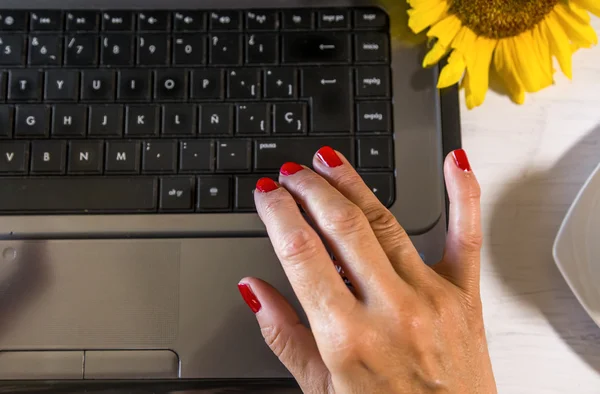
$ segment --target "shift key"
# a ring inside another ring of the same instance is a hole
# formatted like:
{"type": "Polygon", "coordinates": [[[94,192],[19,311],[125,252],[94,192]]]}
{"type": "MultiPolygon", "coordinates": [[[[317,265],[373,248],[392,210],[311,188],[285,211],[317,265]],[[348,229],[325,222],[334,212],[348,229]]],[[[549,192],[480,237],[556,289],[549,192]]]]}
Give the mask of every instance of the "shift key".
{"type": "Polygon", "coordinates": [[[254,166],[256,170],[278,170],[285,162],[294,162],[312,167],[313,156],[322,146],[329,146],[343,154],[354,165],[354,145],[351,138],[286,138],[284,139],[257,139],[255,142],[255,149],[254,166]]]}

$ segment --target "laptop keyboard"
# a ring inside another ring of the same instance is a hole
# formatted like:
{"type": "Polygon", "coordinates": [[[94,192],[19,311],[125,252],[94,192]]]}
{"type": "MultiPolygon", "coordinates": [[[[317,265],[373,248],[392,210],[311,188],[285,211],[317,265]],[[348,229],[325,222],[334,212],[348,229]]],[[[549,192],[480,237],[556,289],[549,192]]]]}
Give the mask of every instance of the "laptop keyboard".
{"type": "Polygon", "coordinates": [[[364,179],[385,205],[390,206],[395,200],[394,154],[393,150],[389,30],[387,16],[377,8],[337,9],[185,11],[36,11],[0,10],[0,211],[6,214],[107,213],[247,212],[255,210],[252,193],[257,180],[264,175],[276,178],[279,167],[288,160],[310,165],[314,153],[326,144],[342,152],[358,169],[364,179]]]}

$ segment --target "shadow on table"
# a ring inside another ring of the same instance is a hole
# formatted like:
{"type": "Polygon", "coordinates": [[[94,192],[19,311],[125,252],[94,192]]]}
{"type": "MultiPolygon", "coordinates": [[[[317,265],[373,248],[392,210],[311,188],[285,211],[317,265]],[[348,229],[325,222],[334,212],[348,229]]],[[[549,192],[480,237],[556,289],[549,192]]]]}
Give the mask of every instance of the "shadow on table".
{"type": "Polygon", "coordinates": [[[570,205],[583,185],[600,161],[600,124],[584,137],[549,170],[528,173],[506,188],[493,209],[490,227],[486,229],[490,236],[488,245],[493,267],[500,279],[523,304],[539,310],[565,342],[591,367],[600,373],[600,330],[577,301],[555,265],[552,255],[552,248],[555,237],[570,205]]]}

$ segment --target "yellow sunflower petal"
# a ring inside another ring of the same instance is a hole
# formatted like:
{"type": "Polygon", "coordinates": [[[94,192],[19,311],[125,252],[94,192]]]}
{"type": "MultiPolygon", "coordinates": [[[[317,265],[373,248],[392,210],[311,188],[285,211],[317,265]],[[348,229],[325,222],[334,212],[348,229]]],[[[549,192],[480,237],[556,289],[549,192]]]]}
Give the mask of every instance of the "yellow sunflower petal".
{"type": "Polygon", "coordinates": [[[462,23],[459,18],[454,15],[449,15],[431,27],[427,33],[427,37],[436,37],[439,43],[448,48],[454,39],[462,27],[462,23]]]}
{"type": "Polygon", "coordinates": [[[511,51],[507,51],[503,43],[499,43],[494,54],[494,58],[493,63],[495,72],[502,81],[504,86],[507,90],[507,92],[512,101],[518,104],[523,104],[525,100],[525,91],[519,78],[515,63],[512,57],[511,51]]]}
{"type": "Polygon", "coordinates": [[[465,102],[467,106],[468,109],[470,110],[476,107],[481,104],[477,103],[473,94],[472,87],[471,78],[469,72],[466,72],[462,82],[461,84],[461,88],[464,88],[465,92],[465,102]]]}
{"type": "Polygon", "coordinates": [[[580,47],[587,48],[598,43],[598,38],[593,28],[589,24],[585,24],[578,20],[577,17],[570,13],[570,10],[564,4],[558,3],[552,12],[557,16],[559,22],[573,43],[580,47]]]}
{"type": "Polygon", "coordinates": [[[534,45],[532,31],[527,31],[518,36],[505,39],[500,41],[499,47],[511,52],[511,55],[515,62],[516,69],[526,91],[529,92],[536,92],[552,84],[553,82],[552,77],[545,74],[541,68],[540,60],[534,45]]]}
{"type": "Polygon", "coordinates": [[[434,0],[435,5],[431,6],[423,5],[413,5],[414,8],[408,11],[409,19],[409,26],[415,33],[419,33],[428,27],[434,24],[444,17],[445,17],[449,7],[447,3],[434,0]]]}
{"type": "Polygon", "coordinates": [[[547,79],[552,80],[554,72],[550,47],[546,33],[540,23],[532,30],[533,36],[533,42],[538,56],[540,69],[544,75],[547,79]]]}
{"type": "Polygon", "coordinates": [[[596,15],[600,17],[600,2],[597,0],[573,0],[571,1],[578,4],[582,7],[590,11],[596,15]]]}
{"type": "Polygon", "coordinates": [[[576,16],[580,21],[581,23],[588,24],[591,22],[591,17],[589,13],[583,8],[578,5],[574,2],[570,1],[568,4],[568,7],[572,15],[576,16]]]}
{"type": "Polygon", "coordinates": [[[469,87],[471,108],[480,105],[484,102],[489,85],[489,70],[493,54],[498,41],[484,37],[478,37],[474,43],[472,51],[466,55],[467,72],[469,76],[468,82],[465,82],[465,86],[469,87]]]}
{"type": "Polygon", "coordinates": [[[448,59],[448,63],[442,70],[439,77],[437,87],[440,89],[448,87],[458,83],[464,74],[466,68],[466,64],[463,57],[459,52],[455,50],[451,54],[448,59]]]}
{"type": "Polygon", "coordinates": [[[443,46],[440,42],[436,42],[435,44],[429,51],[424,58],[422,67],[427,68],[439,62],[440,59],[446,55],[450,51],[450,47],[443,46]]]}
{"type": "Polygon", "coordinates": [[[572,79],[572,50],[569,38],[562,28],[555,15],[550,14],[540,25],[541,27],[546,30],[546,36],[549,42],[552,54],[557,60],[563,73],[570,79],[572,79]]]}

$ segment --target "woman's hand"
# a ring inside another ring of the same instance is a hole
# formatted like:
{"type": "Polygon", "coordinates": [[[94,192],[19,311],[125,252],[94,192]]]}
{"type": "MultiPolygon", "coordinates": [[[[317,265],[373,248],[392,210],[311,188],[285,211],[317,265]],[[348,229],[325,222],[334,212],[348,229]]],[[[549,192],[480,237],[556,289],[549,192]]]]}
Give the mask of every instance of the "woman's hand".
{"type": "Polygon", "coordinates": [[[445,255],[442,261],[432,268],[425,265],[405,232],[393,216],[376,198],[342,154],[325,147],[318,151],[314,161],[315,172],[290,162],[282,167],[278,184],[266,179],[259,181],[255,195],[256,206],[287,276],[309,320],[311,329],[304,326],[289,303],[271,285],[254,278],[244,278],[239,286],[245,300],[255,312],[266,342],[295,377],[305,393],[495,393],[496,389],[485,337],[479,288],[481,234],[480,223],[480,189],[463,150],[456,151],[446,159],[444,170],[450,201],[450,222],[445,255]],[[298,202],[304,207],[355,288],[350,291],[337,271],[320,237],[306,221],[297,206],[298,202]]]}

